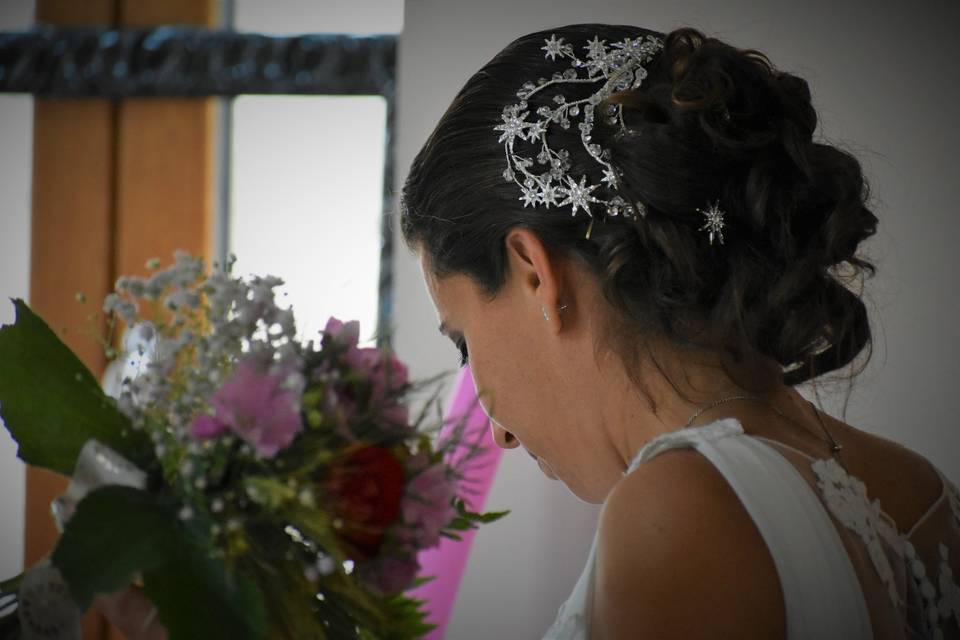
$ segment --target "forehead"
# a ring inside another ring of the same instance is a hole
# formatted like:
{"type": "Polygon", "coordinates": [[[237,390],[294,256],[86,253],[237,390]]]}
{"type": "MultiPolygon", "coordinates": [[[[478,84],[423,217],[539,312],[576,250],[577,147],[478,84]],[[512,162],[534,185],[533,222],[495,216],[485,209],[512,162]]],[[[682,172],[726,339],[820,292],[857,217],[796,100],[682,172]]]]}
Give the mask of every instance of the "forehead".
{"type": "Polygon", "coordinates": [[[472,294],[469,278],[460,274],[454,274],[444,277],[438,277],[433,269],[425,252],[420,251],[420,264],[425,284],[438,312],[442,316],[445,310],[452,310],[458,301],[462,302],[472,294]]]}
{"type": "Polygon", "coordinates": [[[421,249],[418,253],[420,267],[425,284],[432,297],[435,297],[438,284],[436,275],[431,267],[429,259],[425,251],[421,249]]]}
{"type": "Polygon", "coordinates": [[[419,253],[419,261],[424,281],[429,294],[439,314],[447,297],[446,292],[449,278],[438,278],[432,267],[428,256],[422,249],[419,253]]]}

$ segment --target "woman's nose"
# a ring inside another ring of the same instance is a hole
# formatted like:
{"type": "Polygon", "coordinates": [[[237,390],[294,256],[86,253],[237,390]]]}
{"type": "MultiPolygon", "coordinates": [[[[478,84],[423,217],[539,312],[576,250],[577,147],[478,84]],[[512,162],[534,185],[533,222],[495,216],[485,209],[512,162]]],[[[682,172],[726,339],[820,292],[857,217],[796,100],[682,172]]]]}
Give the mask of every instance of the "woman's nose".
{"type": "Polygon", "coordinates": [[[504,449],[512,449],[519,446],[519,440],[510,432],[491,420],[490,424],[493,434],[493,439],[498,446],[504,449]]]}

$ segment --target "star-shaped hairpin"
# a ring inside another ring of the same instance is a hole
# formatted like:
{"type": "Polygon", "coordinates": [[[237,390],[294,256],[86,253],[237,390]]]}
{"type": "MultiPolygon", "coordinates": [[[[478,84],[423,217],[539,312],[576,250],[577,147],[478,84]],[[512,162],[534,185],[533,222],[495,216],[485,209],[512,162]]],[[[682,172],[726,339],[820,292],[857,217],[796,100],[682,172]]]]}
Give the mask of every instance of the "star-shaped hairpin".
{"type": "Polygon", "coordinates": [[[722,230],[725,225],[723,218],[724,213],[719,207],[718,199],[714,204],[710,206],[705,210],[698,208],[696,210],[704,214],[707,220],[700,229],[709,231],[709,241],[712,246],[715,234],[719,239],[720,244],[723,244],[723,237],[722,230]]]}

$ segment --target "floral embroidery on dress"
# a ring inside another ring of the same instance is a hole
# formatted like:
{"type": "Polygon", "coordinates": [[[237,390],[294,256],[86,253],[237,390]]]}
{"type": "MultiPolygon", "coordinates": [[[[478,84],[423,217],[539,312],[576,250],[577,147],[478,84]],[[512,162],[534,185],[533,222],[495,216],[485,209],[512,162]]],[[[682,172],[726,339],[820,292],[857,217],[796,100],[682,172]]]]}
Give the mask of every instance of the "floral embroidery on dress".
{"type": "Polygon", "coordinates": [[[924,638],[942,638],[942,633],[938,628],[938,611],[936,599],[936,590],[933,584],[926,575],[925,565],[916,554],[915,549],[910,541],[904,538],[902,542],[905,556],[909,564],[908,574],[913,584],[915,590],[919,592],[922,597],[921,608],[917,613],[925,630],[924,638]]]}
{"type": "MultiPolygon", "coordinates": [[[[946,499],[956,523],[960,528],[960,491],[938,469],[944,488],[943,494],[917,522],[908,535],[900,534],[895,521],[883,511],[879,499],[870,501],[863,481],[849,474],[834,458],[810,459],[826,507],[839,523],[858,534],[864,543],[872,564],[901,618],[906,637],[943,640],[948,629],[960,629],[960,587],[954,578],[949,559],[950,548],[941,542],[939,546],[939,561],[935,565],[930,558],[932,572],[929,577],[924,563],[911,541],[912,534],[930,514],[947,506],[940,503],[946,499]]],[[[723,419],[707,425],[664,433],[648,441],[629,464],[625,474],[635,469],[643,462],[668,449],[683,446],[693,446],[745,433],[736,419],[723,419]]],[[[591,571],[595,549],[591,549],[587,566],[570,597],[561,607],[544,640],[583,640],[588,637],[590,616],[585,604],[591,588],[586,581],[591,571]]]]}
{"type": "MultiPolygon", "coordinates": [[[[872,562],[894,605],[902,610],[906,603],[898,594],[893,568],[881,542],[903,559],[906,572],[915,592],[920,596],[916,618],[923,629],[922,637],[940,640],[944,637],[940,622],[948,622],[951,617],[960,625],[960,588],[954,580],[948,560],[949,548],[941,542],[939,547],[940,559],[938,570],[937,589],[926,573],[926,568],[908,537],[900,534],[892,520],[882,510],[879,500],[869,501],[864,483],[849,473],[832,458],[813,460],[811,467],[817,476],[820,489],[830,511],[843,525],[857,533],[866,545],[872,562]]],[[[960,494],[947,478],[939,474],[947,490],[953,516],[960,527],[960,494]]]]}
{"type": "MultiPolygon", "coordinates": [[[[953,579],[953,575],[949,560],[949,548],[941,542],[939,548],[940,555],[939,580],[940,599],[937,603],[937,608],[940,618],[946,621],[953,617],[956,624],[960,627],[960,586],[953,579]]],[[[948,491],[948,497],[956,524],[960,527],[960,492],[951,482],[941,475],[943,481],[948,491]]],[[[942,637],[942,633],[936,637],[942,637]]]]}
{"type": "Polygon", "coordinates": [[[948,559],[949,550],[942,542],[939,546],[940,554],[939,585],[941,596],[937,604],[937,609],[940,617],[947,621],[952,616],[959,627],[960,625],[960,586],[952,580],[953,576],[948,559]]]}
{"type": "MultiPolygon", "coordinates": [[[[893,569],[882,545],[883,540],[899,555],[904,555],[898,532],[885,518],[879,500],[870,501],[867,495],[865,485],[858,479],[850,475],[832,458],[814,460],[811,466],[818,478],[818,483],[828,507],[836,519],[859,535],[866,545],[870,558],[892,601],[899,608],[905,604],[898,594],[893,569]]],[[[918,565],[922,570],[923,564],[917,560],[918,565]]]]}

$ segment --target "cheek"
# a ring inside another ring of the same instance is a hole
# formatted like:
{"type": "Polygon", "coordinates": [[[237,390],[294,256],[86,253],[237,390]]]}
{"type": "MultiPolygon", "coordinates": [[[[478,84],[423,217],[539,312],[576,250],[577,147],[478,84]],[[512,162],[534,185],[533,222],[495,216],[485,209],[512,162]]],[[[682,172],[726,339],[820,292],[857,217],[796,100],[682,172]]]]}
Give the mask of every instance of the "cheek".
{"type": "Polygon", "coordinates": [[[530,355],[524,349],[522,342],[513,340],[511,335],[492,336],[490,341],[480,341],[471,346],[470,357],[472,376],[482,405],[488,416],[501,426],[523,438],[536,416],[539,394],[531,385],[534,369],[530,355]]]}
{"type": "MultiPolygon", "coordinates": [[[[497,383],[501,379],[496,370],[496,366],[490,367],[484,357],[485,353],[482,348],[471,346],[470,353],[470,370],[479,401],[487,416],[499,424],[503,425],[502,385],[497,383]]],[[[495,356],[490,362],[496,363],[495,356]]]]}

